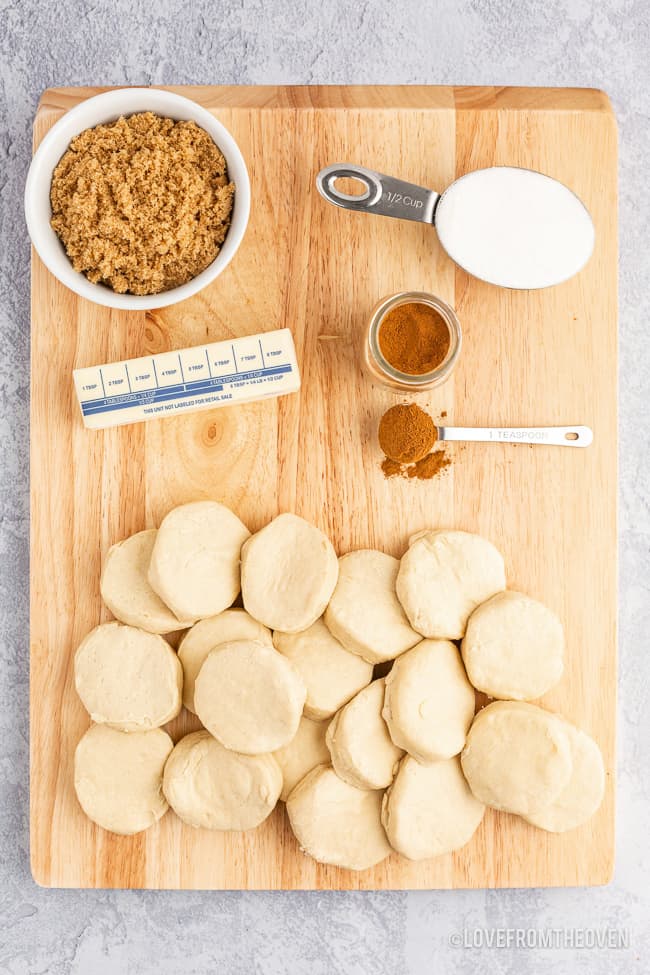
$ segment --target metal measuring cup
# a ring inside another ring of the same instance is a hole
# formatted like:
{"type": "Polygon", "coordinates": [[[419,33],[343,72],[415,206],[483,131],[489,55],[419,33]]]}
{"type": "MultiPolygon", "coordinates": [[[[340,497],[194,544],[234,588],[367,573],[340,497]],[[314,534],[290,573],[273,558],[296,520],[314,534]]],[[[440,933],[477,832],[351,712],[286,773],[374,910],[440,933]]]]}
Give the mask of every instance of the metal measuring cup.
{"type": "Polygon", "coordinates": [[[436,228],[441,245],[453,261],[474,277],[498,286],[514,289],[536,289],[558,284],[572,277],[586,264],[593,250],[595,233],[591,216],[582,201],[562,183],[537,171],[514,167],[500,166],[472,171],[456,180],[441,194],[429,189],[357,165],[336,163],[318,172],[316,184],[321,195],[332,204],[345,209],[430,224],[436,228]],[[351,178],[361,183],[363,188],[359,195],[343,192],[335,185],[340,178],[351,178]]]}

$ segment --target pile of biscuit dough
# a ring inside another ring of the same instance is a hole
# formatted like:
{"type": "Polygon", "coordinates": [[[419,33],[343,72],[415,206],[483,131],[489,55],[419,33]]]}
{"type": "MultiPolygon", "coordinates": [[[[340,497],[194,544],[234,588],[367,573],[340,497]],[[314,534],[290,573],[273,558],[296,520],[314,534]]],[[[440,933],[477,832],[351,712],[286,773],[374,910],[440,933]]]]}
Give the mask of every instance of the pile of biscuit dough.
{"type": "Polygon", "coordinates": [[[559,716],[530,703],[557,683],[563,672],[563,627],[554,613],[530,597],[507,589],[503,557],[488,540],[462,531],[428,530],[414,536],[401,560],[375,550],[354,551],[338,559],[330,541],[318,528],[292,513],[281,514],[252,536],[236,515],[221,503],[203,500],[172,509],[158,529],[143,531],[110,548],[102,571],[101,597],[117,620],[97,626],[79,645],[74,663],[76,689],[93,722],[75,749],[75,788],[82,808],[95,823],[118,834],[144,831],[172,808],[186,825],[216,830],[249,830],[261,824],[282,799],[301,850],[319,862],[359,871],[374,866],[394,850],[413,861],[438,856],[466,845],[482,821],[486,805],[518,815],[551,833],[573,829],[591,816],[601,803],[605,779],[600,749],[588,735],[559,716]],[[163,728],[184,706],[197,715],[204,728],[174,742],[163,728]],[[495,700],[475,715],[475,688],[495,700]],[[163,636],[184,629],[177,653],[163,636]]]}

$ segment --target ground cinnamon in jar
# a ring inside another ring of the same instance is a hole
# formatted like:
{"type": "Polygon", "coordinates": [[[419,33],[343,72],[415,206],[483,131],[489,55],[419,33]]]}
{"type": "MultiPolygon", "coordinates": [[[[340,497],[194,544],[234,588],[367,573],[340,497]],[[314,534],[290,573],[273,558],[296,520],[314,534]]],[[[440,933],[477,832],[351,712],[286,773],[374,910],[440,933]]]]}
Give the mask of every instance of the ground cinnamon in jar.
{"type": "Polygon", "coordinates": [[[378,332],[378,341],[381,354],[392,367],[400,372],[410,375],[422,375],[432,372],[442,364],[448,354],[451,342],[449,328],[445,320],[437,310],[429,305],[421,302],[408,302],[396,306],[389,310],[381,322],[378,332]]]}

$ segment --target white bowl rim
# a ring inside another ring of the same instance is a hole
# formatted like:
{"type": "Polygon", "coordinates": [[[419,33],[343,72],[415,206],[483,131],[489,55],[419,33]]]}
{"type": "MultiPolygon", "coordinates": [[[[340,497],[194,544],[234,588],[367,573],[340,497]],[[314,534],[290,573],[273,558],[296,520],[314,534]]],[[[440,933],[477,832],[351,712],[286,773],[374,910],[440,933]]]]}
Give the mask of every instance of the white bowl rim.
{"type": "Polygon", "coordinates": [[[230,263],[244,236],[250,211],[250,184],[246,164],[237,143],[226,127],[207,110],[192,99],[165,89],[144,87],[119,87],[87,98],[67,111],[44,136],[32,159],[25,186],[25,216],[31,241],[41,260],[56,278],[78,295],[100,305],[126,310],[147,310],[169,306],[194,295],[218,276],[230,263]],[[207,131],[225,156],[230,177],[235,184],[235,199],[230,227],[220,251],[214,261],[197,276],[181,286],[157,294],[140,296],[115,292],[107,286],[92,283],[81,273],[74,270],[55,232],[38,216],[37,209],[43,193],[47,191],[48,204],[52,170],[74,137],[85,129],[140,111],[152,111],[174,117],[174,108],[181,118],[190,118],[207,131]],[[62,148],[53,167],[47,161],[51,150],[60,143],[62,148]]]}

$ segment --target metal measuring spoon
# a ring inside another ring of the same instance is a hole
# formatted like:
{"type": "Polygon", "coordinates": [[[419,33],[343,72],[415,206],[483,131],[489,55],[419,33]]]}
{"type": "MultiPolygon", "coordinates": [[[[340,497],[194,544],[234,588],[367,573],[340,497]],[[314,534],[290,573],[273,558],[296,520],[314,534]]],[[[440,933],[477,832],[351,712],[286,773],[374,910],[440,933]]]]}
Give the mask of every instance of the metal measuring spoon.
{"type": "Polygon", "coordinates": [[[473,276],[491,284],[514,289],[537,289],[561,283],[576,274],[588,261],[594,246],[594,227],[589,213],[580,199],[562,183],[536,171],[521,168],[501,166],[472,171],[456,180],[442,194],[354,164],[335,164],[320,170],[316,180],[318,191],[330,203],[349,210],[371,213],[430,224],[436,228],[441,245],[453,261],[473,276]],[[359,196],[337,190],[336,180],[352,177],[365,187],[359,196]]]}
{"type": "Polygon", "coordinates": [[[587,447],[593,442],[593,432],[588,426],[562,426],[515,428],[470,428],[443,426],[437,428],[437,437],[438,441],[492,442],[579,447],[587,447]]]}

